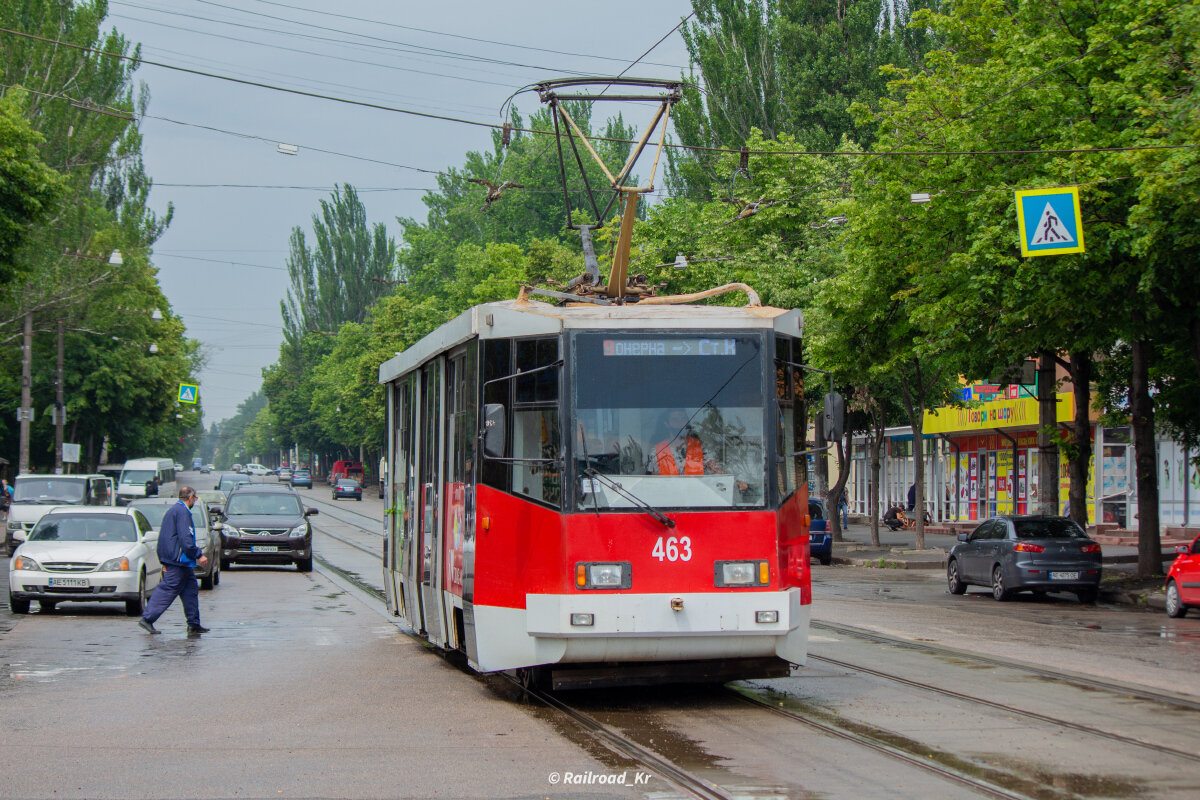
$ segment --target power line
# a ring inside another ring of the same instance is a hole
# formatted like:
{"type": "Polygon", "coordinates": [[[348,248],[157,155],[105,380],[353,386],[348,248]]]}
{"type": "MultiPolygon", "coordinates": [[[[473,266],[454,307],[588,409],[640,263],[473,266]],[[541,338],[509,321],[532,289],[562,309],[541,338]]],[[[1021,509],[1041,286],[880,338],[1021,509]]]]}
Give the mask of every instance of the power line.
{"type": "MultiPolygon", "coordinates": [[[[413,31],[462,40],[559,55],[586,58],[623,63],[625,59],[616,57],[564,51],[473,37],[429,29],[404,25],[371,19],[306,8],[268,0],[254,0],[264,5],[281,7],[310,13],[356,21],[393,28],[413,31]]],[[[645,62],[650,65],[666,67],[683,71],[683,66],[651,62],[645,62]]]]}

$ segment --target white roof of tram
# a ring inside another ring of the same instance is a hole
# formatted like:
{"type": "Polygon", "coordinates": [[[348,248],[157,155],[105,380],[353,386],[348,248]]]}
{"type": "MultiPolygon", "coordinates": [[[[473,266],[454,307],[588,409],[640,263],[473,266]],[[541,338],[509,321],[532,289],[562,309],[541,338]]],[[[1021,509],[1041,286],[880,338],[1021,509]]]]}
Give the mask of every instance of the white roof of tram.
{"type": "Polygon", "coordinates": [[[411,347],[383,363],[379,371],[379,383],[386,383],[408,372],[433,357],[474,338],[507,338],[556,335],[568,329],[688,330],[705,329],[765,329],[792,336],[801,335],[803,327],[802,311],[762,306],[745,307],[682,305],[619,305],[606,306],[591,304],[559,306],[533,301],[508,300],[474,306],[421,339],[411,347]]]}

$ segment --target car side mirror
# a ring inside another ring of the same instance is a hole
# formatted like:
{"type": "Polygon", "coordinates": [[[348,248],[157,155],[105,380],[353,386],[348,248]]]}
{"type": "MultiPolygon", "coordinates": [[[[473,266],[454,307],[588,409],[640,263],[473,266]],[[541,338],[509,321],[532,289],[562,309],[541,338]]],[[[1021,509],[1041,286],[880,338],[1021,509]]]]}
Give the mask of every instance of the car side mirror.
{"type": "Polygon", "coordinates": [[[212,530],[217,531],[223,530],[224,526],[223,522],[217,521],[212,526],[212,530]]]}
{"type": "Polygon", "coordinates": [[[503,458],[506,448],[506,414],[504,404],[490,403],[485,405],[484,414],[483,447],[485,456],[495,458],[503,458]]]}
{"type": "Polygon", "coordinates": [[[1187,545],[1176,545],[1175,550],[1176,554],[1182,555],[1186,555],[1189,553],[1189,549],[1187,545]]]}
{"type": "Polygon", "coordinates": [[[308,517],[309,516],[314,516],[319,514],[318,509],[309,507],[305,511],[304,516],[308,517]]]}
{"type": "Polygon", "coordinates": [[[965,542],[969,541],[969,534],[965,533],[959,533],[956,538],[960,542],[965,542]]]}

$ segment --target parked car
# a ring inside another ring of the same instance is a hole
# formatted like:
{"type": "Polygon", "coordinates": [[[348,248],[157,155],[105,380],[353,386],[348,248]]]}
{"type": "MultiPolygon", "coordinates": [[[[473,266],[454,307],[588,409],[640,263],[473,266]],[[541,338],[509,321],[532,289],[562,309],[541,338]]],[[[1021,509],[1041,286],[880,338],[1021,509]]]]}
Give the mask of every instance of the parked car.
{"type": "Polygon", "coordinates": [[[215,490],[227,493],[237,486],[243,484],[252,483],[250,476],[226,473],[220,476],[217,483],[214,487],[215,490]]]}
{"type": "Polygon", "coordinates": [[[291,480],[293,474],[291,469],[287,467],[281,467],[278,473],[278,478],[280,482],[286,482],[291,480]]]}
{"type": "Polygon", "coordinates": [[[336,500],[340,498],[353,498],[359,501],[362,501],[362,486],[357,480],[344,478],[338,480],[333,489],[333,499],[336,500]]]}
{"type": "MultiPolygon", "coordinates": [[[[210,531],[211,519],[205,500],[198,498],[191,508],[191,514],[196,536],[196,543],[208,560],[207,565],[194,567],[194,574],[200,580],[201,589],[212,589],[220,583],[219,550],[218,537],[210,531]]],[[[162,521],[168,509],[176,503],[178,499],[160,498],[150,498],[131,501],[130,505],[143,513],[156,533],[161,533],[162,521]]]]}
{"type": "Polygon", "coordinates": [[[264,477],[272,473],[265,465],[255,463],[246,465],[243,469],[246,474],[256,477],[264,477]]]}
{"type": "Polygon", "coordinates": [[[305,509],[298,494],[289,488],[275,485],[253,484],[236,487],[230,493],[219,522],[214,525],[221,538],[221,567],[225,568],[234,563],[295,563],[300,572],[309,572],[312,568],[312,531],[307,517],[318,514],[315,508],[305,509]]]}
{"type": "Polygon", "coordinates": [[[1184,617],[1190,607],[1200,607],[1200,535],[1189,546],[1181,545],[1176,548],[1177,555],[1168,572],[1166,580],[1166,611],[1170,617],[1184,617]]]}
{"type": "Polygon", "coordinates": [[[809,501],[810,531],[810,556],[818,559],[819,563],[828,566],[832,564],[832,536],[830,532],[828,519],[825,509],[825,499],[821,497],[811,497],[809,501]]]}
{"type": "Polygon", "coordinates": [[[313,485],[311,473],[309,470],[302,469],[295,471],[290,479],[290,485],[293,487],[303,486],[311,489],[313,485]]]}
{"type": "Polygon", "coordinates": [[[28,614],[32,600],[36,600],[43,611],[52,611],[59,602],[124,602],[129,616],[141,616],[150,593],[161,579],[161,565],[156,554],[157,536],[142,510],[130,507],[60,506],[49,509],[11,559],[9,565],[9,606],[14,614],[28,614]]]}
{"type": "Polygon", "coordinates": [[[1088,604],[1096,602],[1102,569],[1102,549],[1070,518],[1052,516],[1000,516],[985,521],[969,534],[960,534],[956,545],[950,551],[947,564],[947,581],[950,594],[962,594],[969,585],[991,586],[994,599],[1003,602],[1022,590],[1039,593],[1073,591],[1082,603],[1088,604]]]}

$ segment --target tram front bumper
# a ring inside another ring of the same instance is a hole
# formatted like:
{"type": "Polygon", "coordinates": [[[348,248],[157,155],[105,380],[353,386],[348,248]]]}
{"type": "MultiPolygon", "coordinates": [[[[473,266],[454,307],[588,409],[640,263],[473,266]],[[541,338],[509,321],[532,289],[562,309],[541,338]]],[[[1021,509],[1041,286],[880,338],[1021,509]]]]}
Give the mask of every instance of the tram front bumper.
{"type": "Polygon", "coordinates": [[[775,592],[742,592],[651,594],[526,595],[526,610],[474,606],[479,652],[478,667],[484,671],[540,664],[627,661],[671,661],[705,659],[775,657],[800,665],[806,662],[810,606],[802,603],[800,589],[775,592]]]}

